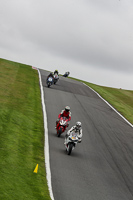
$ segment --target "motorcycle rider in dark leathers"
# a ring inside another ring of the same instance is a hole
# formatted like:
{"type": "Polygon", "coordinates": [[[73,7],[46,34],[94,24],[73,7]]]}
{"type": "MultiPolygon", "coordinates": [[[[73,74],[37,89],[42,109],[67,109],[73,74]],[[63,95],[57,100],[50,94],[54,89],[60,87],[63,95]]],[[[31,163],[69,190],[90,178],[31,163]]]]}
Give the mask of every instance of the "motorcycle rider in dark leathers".
{"type": "Polygon", "coordinates": [[[58,70],[55,70],[54,72],[54,76],[55,74],[59,75],[59,74],[58,70]]]}
{"type": "Polygon", "coordinates": [[[52,77],[54,80],[54,76],[52,72],[50,72],[50,73],[47,77],[47,81],[49,77],[52,77]]]}

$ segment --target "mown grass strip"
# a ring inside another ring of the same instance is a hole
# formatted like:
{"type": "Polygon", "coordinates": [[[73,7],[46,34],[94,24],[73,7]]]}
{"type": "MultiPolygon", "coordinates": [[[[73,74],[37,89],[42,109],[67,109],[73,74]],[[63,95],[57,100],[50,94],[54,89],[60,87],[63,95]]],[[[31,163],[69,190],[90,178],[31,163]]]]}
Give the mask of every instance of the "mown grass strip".
{"type": "Polygon", "coordinates": [[[43,117],[41,101],[39,82],[38,77],[38,72],[29,66],[18,63],[13,62],[2,59],[0,59],[0,200],[42,200],[49,200],[50,198],[48,189],[47,185],[45,168],[44,155],[44,134],[43,117]],[[33,172],[38,163],[38,173],[33,172]]]}
{"type": "Polygon", "coordinates": [[[102,97],[108,102],[121,114],[132,124],[133,124],[133,90],[126,90],[114,88],[107,87],[101,86],[94,84],[81,80],[70,77],[71,78],[73,79],[84,83],[90,87],[98,93],[99,93],[101,97],[102,97]]]}

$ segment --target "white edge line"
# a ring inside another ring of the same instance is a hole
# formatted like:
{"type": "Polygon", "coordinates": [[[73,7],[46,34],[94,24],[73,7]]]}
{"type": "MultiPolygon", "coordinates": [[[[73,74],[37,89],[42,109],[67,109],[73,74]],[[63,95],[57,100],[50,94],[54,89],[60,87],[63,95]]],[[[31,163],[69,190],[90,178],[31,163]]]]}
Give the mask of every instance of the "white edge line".
{"type": "Polygon", "coordinates": [[[53,192],[52,189],[51,178],[50,163],[49,148],[48,134],[47,119],[46,109],[44,101],[44,94],[42,85],[42,81],[39,69],[38,70],[39,77],[40,87],[41,92],[42,108],[43,112],[44,124],[44,134],[45,136],[44,141],[45,139],[44,145],[44,149],[45,161],[46,171],[46,175],[48,186],[49,191],[51,199],[54,200],[53,192]]]}
{"type": "Polygon", "coordinates": [[[125,118],[112,106],[103,98],[98,94],[100,93],[98,93],[89,86],[84,83],[83,84],[88,87],[94,92],[107,104],[121,117],[132,127],[133,127],[133,125],[125,118]]]}

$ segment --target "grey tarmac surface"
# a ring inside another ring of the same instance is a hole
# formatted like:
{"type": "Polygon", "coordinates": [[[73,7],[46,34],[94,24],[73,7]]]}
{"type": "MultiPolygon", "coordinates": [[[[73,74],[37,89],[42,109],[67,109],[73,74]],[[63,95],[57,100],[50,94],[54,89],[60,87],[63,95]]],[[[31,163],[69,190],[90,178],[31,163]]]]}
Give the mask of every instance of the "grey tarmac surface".
{"type": "Polygon", "coordinates": [[[50,154],[50,160],[53,192],[55,200],[133,200],[133,128],[128,124],[114,111],[89,88],[81,83],[61,76],[56,85],[52,85],[50,89],[46,85],[46,78],[49,72],[42,70],[40,70],[42,78],[45,100],[46,109],[48,120],[48,127],[50,154]],[[55,127],[55,122],[60,112],[67,105],[71,106],[72,117],[69,128],[74,125],[75,125],[76,121],[82,121],[83,135],[82,143],[78,144],[70,156],[67,156],[64,145],[64,139],[65,133],[59,138],[57,137],[55,127]]]}

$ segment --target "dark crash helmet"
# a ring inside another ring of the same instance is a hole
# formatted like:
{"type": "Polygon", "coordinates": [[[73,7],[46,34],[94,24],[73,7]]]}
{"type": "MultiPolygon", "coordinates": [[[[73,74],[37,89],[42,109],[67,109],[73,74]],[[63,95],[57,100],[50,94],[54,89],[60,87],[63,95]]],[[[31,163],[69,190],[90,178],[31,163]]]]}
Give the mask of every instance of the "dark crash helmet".
{"type": "Polygon", "coordinates": [[[66,106],[65,109],[66,112],[69,112],[70,111],[70,107],[68,106],[66,106]]]}

